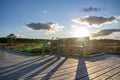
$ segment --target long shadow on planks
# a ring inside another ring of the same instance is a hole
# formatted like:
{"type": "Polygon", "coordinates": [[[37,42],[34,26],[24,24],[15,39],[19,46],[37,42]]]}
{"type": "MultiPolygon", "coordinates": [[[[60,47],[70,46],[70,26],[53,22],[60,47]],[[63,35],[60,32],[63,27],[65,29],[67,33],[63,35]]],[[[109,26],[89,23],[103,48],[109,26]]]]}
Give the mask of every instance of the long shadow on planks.
{"type": "Polygon", "coordinates": [[[86,65],[85,60],[84,58],[80,57],[78,60],[78,64],[76,72],[75,80],[85,80],[89,80],[89,78],[86,65]],[[83,78],[84,78],[85,79],[83,79],[83,78]]]}
{"type": "MultiPolygon", "coordinates": [[[[56,60],[50,61],[46,64],[48,65],[46,65],[35,72],[29,76],[25,77],[26,79],[29,78],[27,79],[32,79],[36,76],[43,72],[47,69],[53,65],[58,61],[60,60],[60,56],[58,56],[54,59],[56,60]]],[[[48,74],[49,74],[49,73],[48,72],[48,74]]]]}
{"type": "Polygon", "coordinates": [[[49,56],[40,56],[38,57],[24,61],[16,64],[5,67],[0,68],[0,71],[10,68],[11,68],[21,65],[28,65],[28,63],[32,63],[38,60],[41,60],[49,56]]]}
{"type": "Polygon", "coordinates": [[[54,73],[63,65],[68,58],[68,56],[66,56],[62,61],[49,72],[43,77],[42,78],[41,80],[49,80],[54,73]]]}
{"type": "Polygon", "coordinates": [[[28,61],[23,62],[13,65],[6,67],[2,68],[0,72],[1,75],[7,73],[18,69],[31,64],[35,62],[39,61],[48,57],[49,56],[42,56],[44,57],[40,57],[30,60],[26,60],[28,61]]]}
{"type": "MultiPolygon", "coordinates": [[[[54,60],[55,59],[57,58],[54,56],[53,57],[47,58],[46,58],[43,60],[42,61],[40,60],[41,58],[34,61],[32,61],[34,62],[30,64],[30,63],[20,66],[19,65],[16,69],[15,67],[14,70],[9,70],[1,73],[0,78],[0,80],[15,80],[24,75],[32,71],[33,71],[38,68],[46,64],[46,63],[50,63],[49,62],[54,60]]],[[[57,60],[56,59],[56,61],[57,61],[57,60]]],[[[51,64],[52,64],[52,63],[51,62],[51,64]]],[[[47,68],[47,67],[46,66],[46,68],[47,68]]]]}

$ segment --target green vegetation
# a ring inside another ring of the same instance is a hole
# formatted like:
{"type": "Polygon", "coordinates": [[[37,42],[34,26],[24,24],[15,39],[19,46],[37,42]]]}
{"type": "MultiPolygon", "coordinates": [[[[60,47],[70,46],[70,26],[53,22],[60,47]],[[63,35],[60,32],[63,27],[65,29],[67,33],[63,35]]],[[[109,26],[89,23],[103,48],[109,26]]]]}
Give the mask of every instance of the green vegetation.
{"type": "Polygon", "coordinates": [[[46,53],[50,52],[50,48],[47,43],[46,41],[42,41],[36,45],[32,46],[30,46],[22,51],[24,52],[31,53],[31,54],[36,55],[41,55],[42,53],[42,55],[46,53]]]}
{"type": "Polygon", "coordinates": [[[53,44],[49,44],[47,43],[52,41],[47,39],[46,40],[44,39],[33,39],[19,38],[0,38],[0,48],[4,48],[11,49],[16,51],[29,53],[33,55],[41,55],[50,53],[50,51],[52,51],[53,46],[56,46],[53,44]]]}
{"type": "MultiPolygon", "coordinates": [[[[21,52],[25,52],[33,55],[40,55],[49,54],[51,52],[57,52],[57,51],[62,54],[64,54],[60,52],[63,50],[63,52],[69,52],[69,54],[73,54],[74,56],[74,53],[79,54],[75,52],[75,48],[77,52],[79,48],[76,47],[80,44],[82,43],[78,43],[76,42],[80,42],[73,39],[64,41],[60,40],[59,41],[55,40],[41,39],[34,39],[18,38],[0,38],[0,48],[5,48],[10,49],[21,52]],[[61,48],[62,47],[64,48],[61,48]]],[[[120,54],[120,40],[88,40],[90,41],[85,42],[87,41],[84,41],[85,49],[84,47],[85,51],[85,55],[94,55],[99,54],[105,52],[111,53],[115,53],[120,54]]]]}

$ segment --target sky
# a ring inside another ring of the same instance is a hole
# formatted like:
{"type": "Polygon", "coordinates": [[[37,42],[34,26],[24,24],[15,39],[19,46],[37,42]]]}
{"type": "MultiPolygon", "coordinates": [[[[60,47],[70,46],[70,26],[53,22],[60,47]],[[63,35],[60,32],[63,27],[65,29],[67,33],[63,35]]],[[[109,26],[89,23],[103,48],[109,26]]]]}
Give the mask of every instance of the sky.
{"type": "Polygon", "coordinates": [[[82,33],[82,36],[86,34],[86,35],[88,34],[84,32],[87,30],[91,39],[120,39],[120,0],[0,0],[0,37],[4,37],[12,33],[25,38],[38,38],[51,39],[52,37],[56,38],[57,37],[61,38],[72,37],[76,37],[76,35],[74,34],[81,35],[82,33]]]}

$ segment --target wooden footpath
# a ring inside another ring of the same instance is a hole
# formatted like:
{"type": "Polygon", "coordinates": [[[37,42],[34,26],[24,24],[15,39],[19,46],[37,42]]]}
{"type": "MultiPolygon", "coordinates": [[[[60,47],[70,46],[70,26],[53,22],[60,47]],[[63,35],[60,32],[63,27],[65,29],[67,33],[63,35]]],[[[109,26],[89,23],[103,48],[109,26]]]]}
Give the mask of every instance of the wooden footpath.
{"type": "MultiPolygon", "coordinates": [[[[50,55],[31,57],[32,56],[28,57],[19,57],[17,54],[17,57],[7,58],[9,60],[4,59],[4,57],[0,58],[0,80],[120,80],[120,55],[106,54],[102,55],[101,55],[89,58],[82,58],[67,56],[63,57],[56,55],[50,55]]],[[[0,53],[0,57],[2,52],[2,56],[4,55],[3,52],[2,50],[0,53]]]]}

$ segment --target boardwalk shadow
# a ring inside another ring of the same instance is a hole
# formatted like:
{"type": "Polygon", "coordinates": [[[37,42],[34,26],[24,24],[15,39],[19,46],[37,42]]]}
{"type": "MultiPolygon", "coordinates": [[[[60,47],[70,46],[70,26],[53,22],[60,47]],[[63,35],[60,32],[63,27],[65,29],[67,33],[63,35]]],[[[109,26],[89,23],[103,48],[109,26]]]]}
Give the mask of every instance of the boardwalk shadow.
{"type": "Polygon", "coordinates": [[[40,57],[42,56],[29,60],[25,61],[17,64],[5,67],[0,69],[1,71],[0,72],[1,76],[2,74],[6,74],[7,73],[18,69],[31,64],[37,61],[43,60],[44,59],[50,56],[44,56],[40,57]]]}
{"type": "Polygon", "coordinates": [[[0,71],[3,70],[14,67],[21,65],[26,65],[30,63],[32,63],[36,61],[41,59],[41,60],[49,56],[44,57],[46,56],[38,56],[40,57],[36,57],[32,59],[29,59],[25,61],[15,64],[8,66],[0,68],[0,71]]]}
{"type": "Polygon", "coordinates": [[[87,67],[85,61],[96,62],[97,61],[104,60],[112,57],[111,56],[111,55],[106,54],[103,54],[89,58],[85,58],[81,57],[79,59],[77,68],[76,73],[75,80],[90,80],[89,77],[88,70],[87,72],[87,67]]]}
{"type": "Polygon", "coordinates": [[[40,59],[36,60],[36,62],[35,61],[32,63],[31,64],[29,63],[29,64],[26,64],[16,68],[14,68],[14,70],[9,70],[10,71],[4,72],[0,75],[0,80],[15,80],[18,79],[19,77],[24,76],[26,74],[33,71],[36,69],[46,64],[47,63],[49,64],[45,66],[44,69],[42,69],[42,71],[48,68],[50,65],[54,64],[54,62],[56,62],[59,58],[56,58],[55,56],[52,56],[52,57],[46,58],[44,60],[40,61],[40,59]],[[14,71],[14,70],[16,70],[14,71]],[[51,62],[50,62],[51,61],[51,62]]]}
{"type": "Polygon", "coordinates": [[[86,63],[85,64],[85,59],[83,58],[79,58],[78,60],[78,64],[75,77],[75,80],[89,80],[89,76],[88,75],[86,63]]]}
{"type": "Polygon", "coordinates": [[[54,59],[56,60],[50,61],[49,61],[47,65],[46,65],[42,68],[41,68],[29,76],[25,78],[31,79],[43,72],[51,66],[57,62],[60,58],[60,56],[58,56],[54,59]]]}
{"type": "Polygon", "coordinates": [[[43,77],[42,78],[41,80],[49,80],[54,73],[63,65],[68,58],[68,56],[66,56],[62,61],[49,72],[43,77]]]}
{"type": "MultiPolygon", "coordinates": [[[[40,75],[41,80],[47,80],[51,79],[51,78],[60,67],[65,63],[68,58],[68,56],[65,56],[65,57],[61,59],[60,56],[57,56],[54,55],[50,56],[42,56],[30,59],[23,62],[22,62],[12,65],[6,67],[0,68],[1,69],[0,74],[0,80],[17,80],[15,79],[29,80],[33,79],[40,74],[46,72],[44,71],[48,71],[43,75],[40,75]],[[55,65],[55,66],[52,65],[56,64],[55,65]],[[49,67],[53,66],[52,67],[52,68],[49,67]]],[[[87,69],[84,58],[80,58],[79,57],[78,62],[76,73],[75,80],[89,80],[87,69]]],[[[71,68],[74,67],[73,68],[76,66],[70,66],[71,68]]],[[[70,77],[72,77],[71,75],[70,77]]]]}

